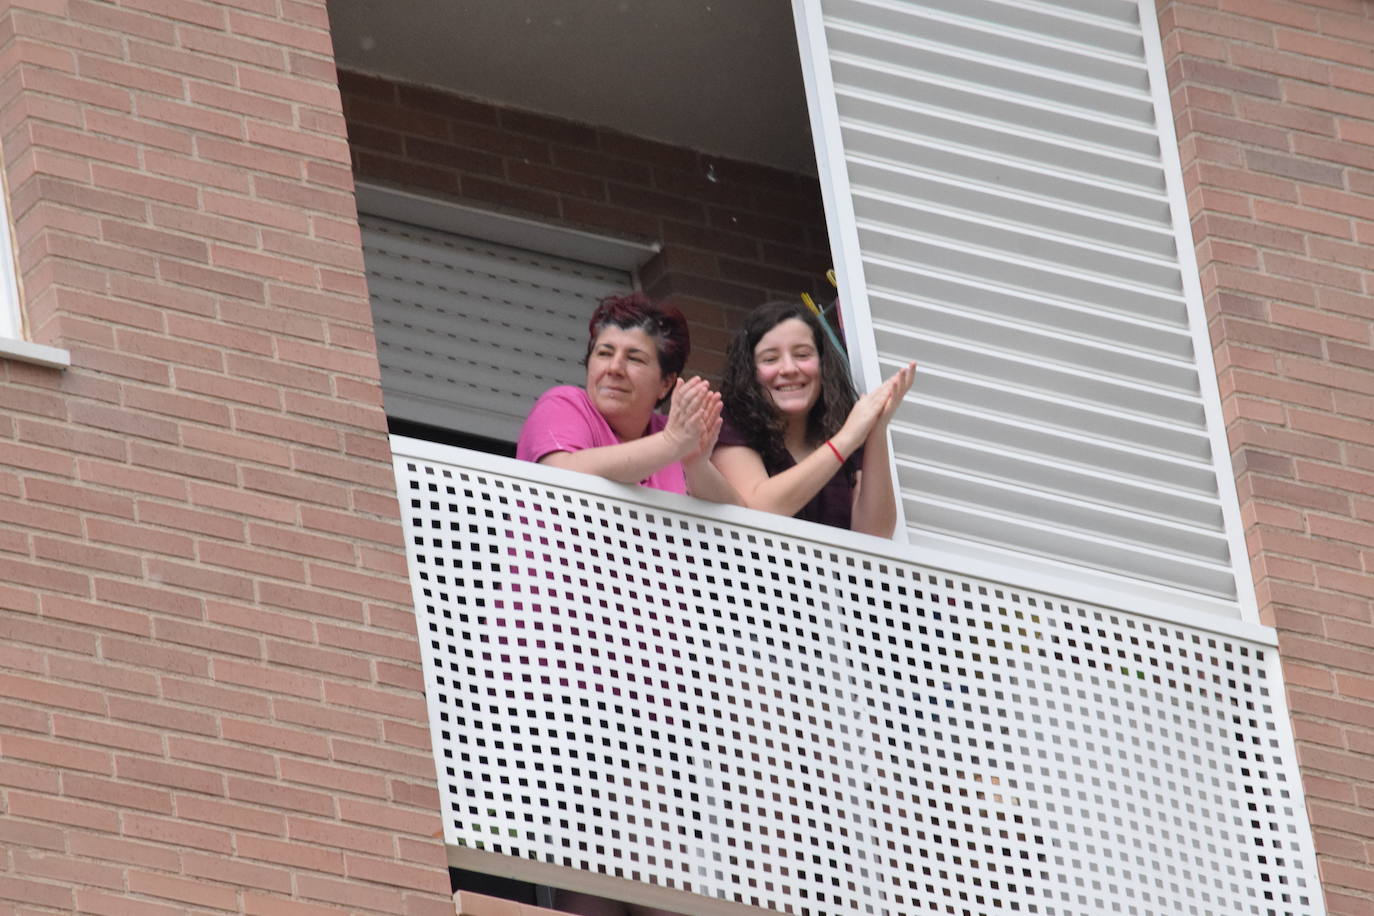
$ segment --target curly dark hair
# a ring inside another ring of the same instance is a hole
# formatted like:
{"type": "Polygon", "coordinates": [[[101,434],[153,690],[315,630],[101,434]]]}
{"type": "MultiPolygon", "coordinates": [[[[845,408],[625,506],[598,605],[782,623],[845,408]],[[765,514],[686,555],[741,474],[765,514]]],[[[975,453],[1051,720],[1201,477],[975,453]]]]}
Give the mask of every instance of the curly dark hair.
{"type": "Polygon", "coordinates": [[[760,339],[779,323],[794,318],[803,321],[811,330],[820,360],[821,391],[807,418],[807,442],[818,445],[833,436],[844,423],[857,398],[846,364],[830,343],[814,313],[800,302],[769,301],[751,311],[729,346],[721,386],[725,418],[751,448],[758,452],[771,475],[791,464],[784,442],[785,421],[770,396],[758,382],[754,351],[760,339]]]}
{"type": "Polygon", "coordinates": [[[680,374],[690,353],[690,337],[687,323],[681,312],[675,307],[654,301],[638,291],[627,294],[607,296],[603,298],[589,320],[587,349],[582,363],[585,367],[598,336],[605,327],[614,326],[623,330],[640,329],[655,341],[657,360],[664,376],[680,374]]]}

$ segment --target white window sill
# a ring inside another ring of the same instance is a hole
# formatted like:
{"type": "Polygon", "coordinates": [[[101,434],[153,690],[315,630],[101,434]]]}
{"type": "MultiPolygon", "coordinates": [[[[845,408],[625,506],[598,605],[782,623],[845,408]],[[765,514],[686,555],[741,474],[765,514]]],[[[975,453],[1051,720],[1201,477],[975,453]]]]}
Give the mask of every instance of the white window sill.
{"type": "Polygon", "coordinates": [[[18,339],[0,336],[0,359],[10,359],[60,369],[68,367],[71,363],[70,354],[67,350],[34,343],[18,339]]]}

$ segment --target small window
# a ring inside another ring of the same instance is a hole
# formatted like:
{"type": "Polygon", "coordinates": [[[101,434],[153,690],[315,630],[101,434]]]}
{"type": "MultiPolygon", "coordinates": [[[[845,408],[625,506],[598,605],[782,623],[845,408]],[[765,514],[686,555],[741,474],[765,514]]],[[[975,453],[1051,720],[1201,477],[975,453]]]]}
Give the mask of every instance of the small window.
{"type": "Polygon", "coordinates": [[[25,338],[17,276],[15,251],[5,195],[0,195],[0,357],[60,368],[70,365],[70,356],[66,350],[33,343],[25,338]]]}
{"type": "Polygon", "coordinates": [[[506,243],[521,237],[507,222],[503,242],[433,226],[379,215],[370,209],[360,220],[386,410],[392,432],[511,455],[525,416],[538,396],[554,385],[583,383],[581,362],[588,318],[601,296],[632,289],[634,277],[628,269],[506,243]]]}

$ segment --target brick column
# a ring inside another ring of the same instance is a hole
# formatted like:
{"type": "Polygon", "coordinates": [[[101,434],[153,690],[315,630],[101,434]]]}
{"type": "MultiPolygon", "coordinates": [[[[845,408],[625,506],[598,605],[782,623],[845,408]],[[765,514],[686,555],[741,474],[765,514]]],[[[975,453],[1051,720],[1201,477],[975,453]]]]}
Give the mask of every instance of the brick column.
{"type": "Polygon", "coordinates": [[[465,891],[454,893],[454,903],[458,916],[559,916],[558,911],[465,891]]]}
{"type": "Polygon", "coordinates": [[[61,372],[0,360],[0,901],[0,911],[177,914],[189,912],[452,914],[416,646],[353,202],[351,172],[323,0],[15,0],[0,5],[0,134],[31,338],[71,350],[73,367],[61,372]]]}
{"type": "Polygon", "coordinates": [[[1247,536],[1264,621],[1277,627],[1302,772],[1331,914],[1374,913],[1374,496],[1374,135],[1374,4],[1352,0],[1179,0],[1158,5],[1191,217],[1247,536]]]}

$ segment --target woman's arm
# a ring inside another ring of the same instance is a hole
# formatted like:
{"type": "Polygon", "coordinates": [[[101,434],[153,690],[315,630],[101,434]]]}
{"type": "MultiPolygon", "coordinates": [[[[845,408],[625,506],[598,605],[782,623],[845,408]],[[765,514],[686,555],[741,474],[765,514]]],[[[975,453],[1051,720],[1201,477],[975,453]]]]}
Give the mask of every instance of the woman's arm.
{"type": "Polygon", "coordinates": [[[895,494],[892,485],[888,438],[885,427],[880,435],[872,435],[864,447],[865,451],[861,470],[857,476],[851,512],[851,530],[886,538],[891,536],[895,528],[896,518],[895,494]]]}
{"type": "Polygon", "coordinates": [[[896,523],[895,489],[892,482],[888,424],[911,386],[916,364],[910,363],[887,380],[882,387],[888,389],[887,398],[882,411],[865,440],[862,469],[855,489],[851,519],[851,530],[882,537],[891,537],[896,523]]]}
{"type": "Polygon", "coordinates": [[[840,469],[844,461],[865,442],[869,431],[886,405],[887,383],[858,399],[842,427],[829,441],[834,450],[823,444],[790,468],[770,477],[759,454],[747,445],[717,447],[712,461],[739,493],[744,505],[758,510],[791,516],[801,510],[840,469]]]}
{"type": "Polygon", "coordinates": [[[714,502],[740,505],[742,501],[737,491],[711,461],[722,426],[720,394],[712,392],[712,401],[709,413],[709,422],[704,428],[702,436],[695,451],[684,458],[683,463],[689,495],[714,502]]]}
{"type": "Polygon", "coordinates": [[[679,379],[674,388],[668,422],[661,431],[633,440],[613,445],[587,448],[576,451],[553,451],[541,457],[537,463],[592,474],[623,483],[636,484],[663,468],[688,456],[698,447],[705,429],[709,423],[712,395],[706,382],[700,379],[686,381],[679,379]]]}
{"type": "MultiPolygon", "coordinates": [[[[723,446],[716,449],[711,459],[723,476],[738,492],[744,505],[763,511],[790,516],[801,510],[840,469],[842,462],[870,440],[881,441],[876,460],[865,455],[864,468],[877,468],[881,459],[882,473],[872,475],[879,479],[869,490],[875,494],[861,505],[866,517],[871,503],[878,507],[872,518],[855,518],[855,529],[875,534],[882,527],[881,508],[882,478],[887,480],[887,502],[892,520],[888,522],[885,536],[890,535],[895,522],[895,505],[892,499],[887,454],[886,423],[910,385],[914,364],[905,368],[856,402],[842,428],[829,440],[839,457],[824,443],[791,468],[770,477],[759,454],[747,446],[723,446]],[[882,436],[870,435],[881,421],[882,436]]],[[[856,510],[863,490],[862,480],[856,496],[856,510]]]]}
{"type": "Polygon", "coordinates": [[[760,455],[750,447],[742,445],[728,445],[715,448],[711,461],[724,479],[738,492],[741,504],[757,510],[790,516],[801,510],[839,470],[840,466],[834,454],[825,446],[820,447],[794,466],[770,478],[760,455]]]}
{"type": "Polygon", "coordinates": [[[665,430],[626,443],[582,449],[576,452],[560,451],[551,452],[540,458],[538,463],[591,474],[623,483],[636,484],[668,465],[680,459],[682,452],[680,445],[665,430]]]}

